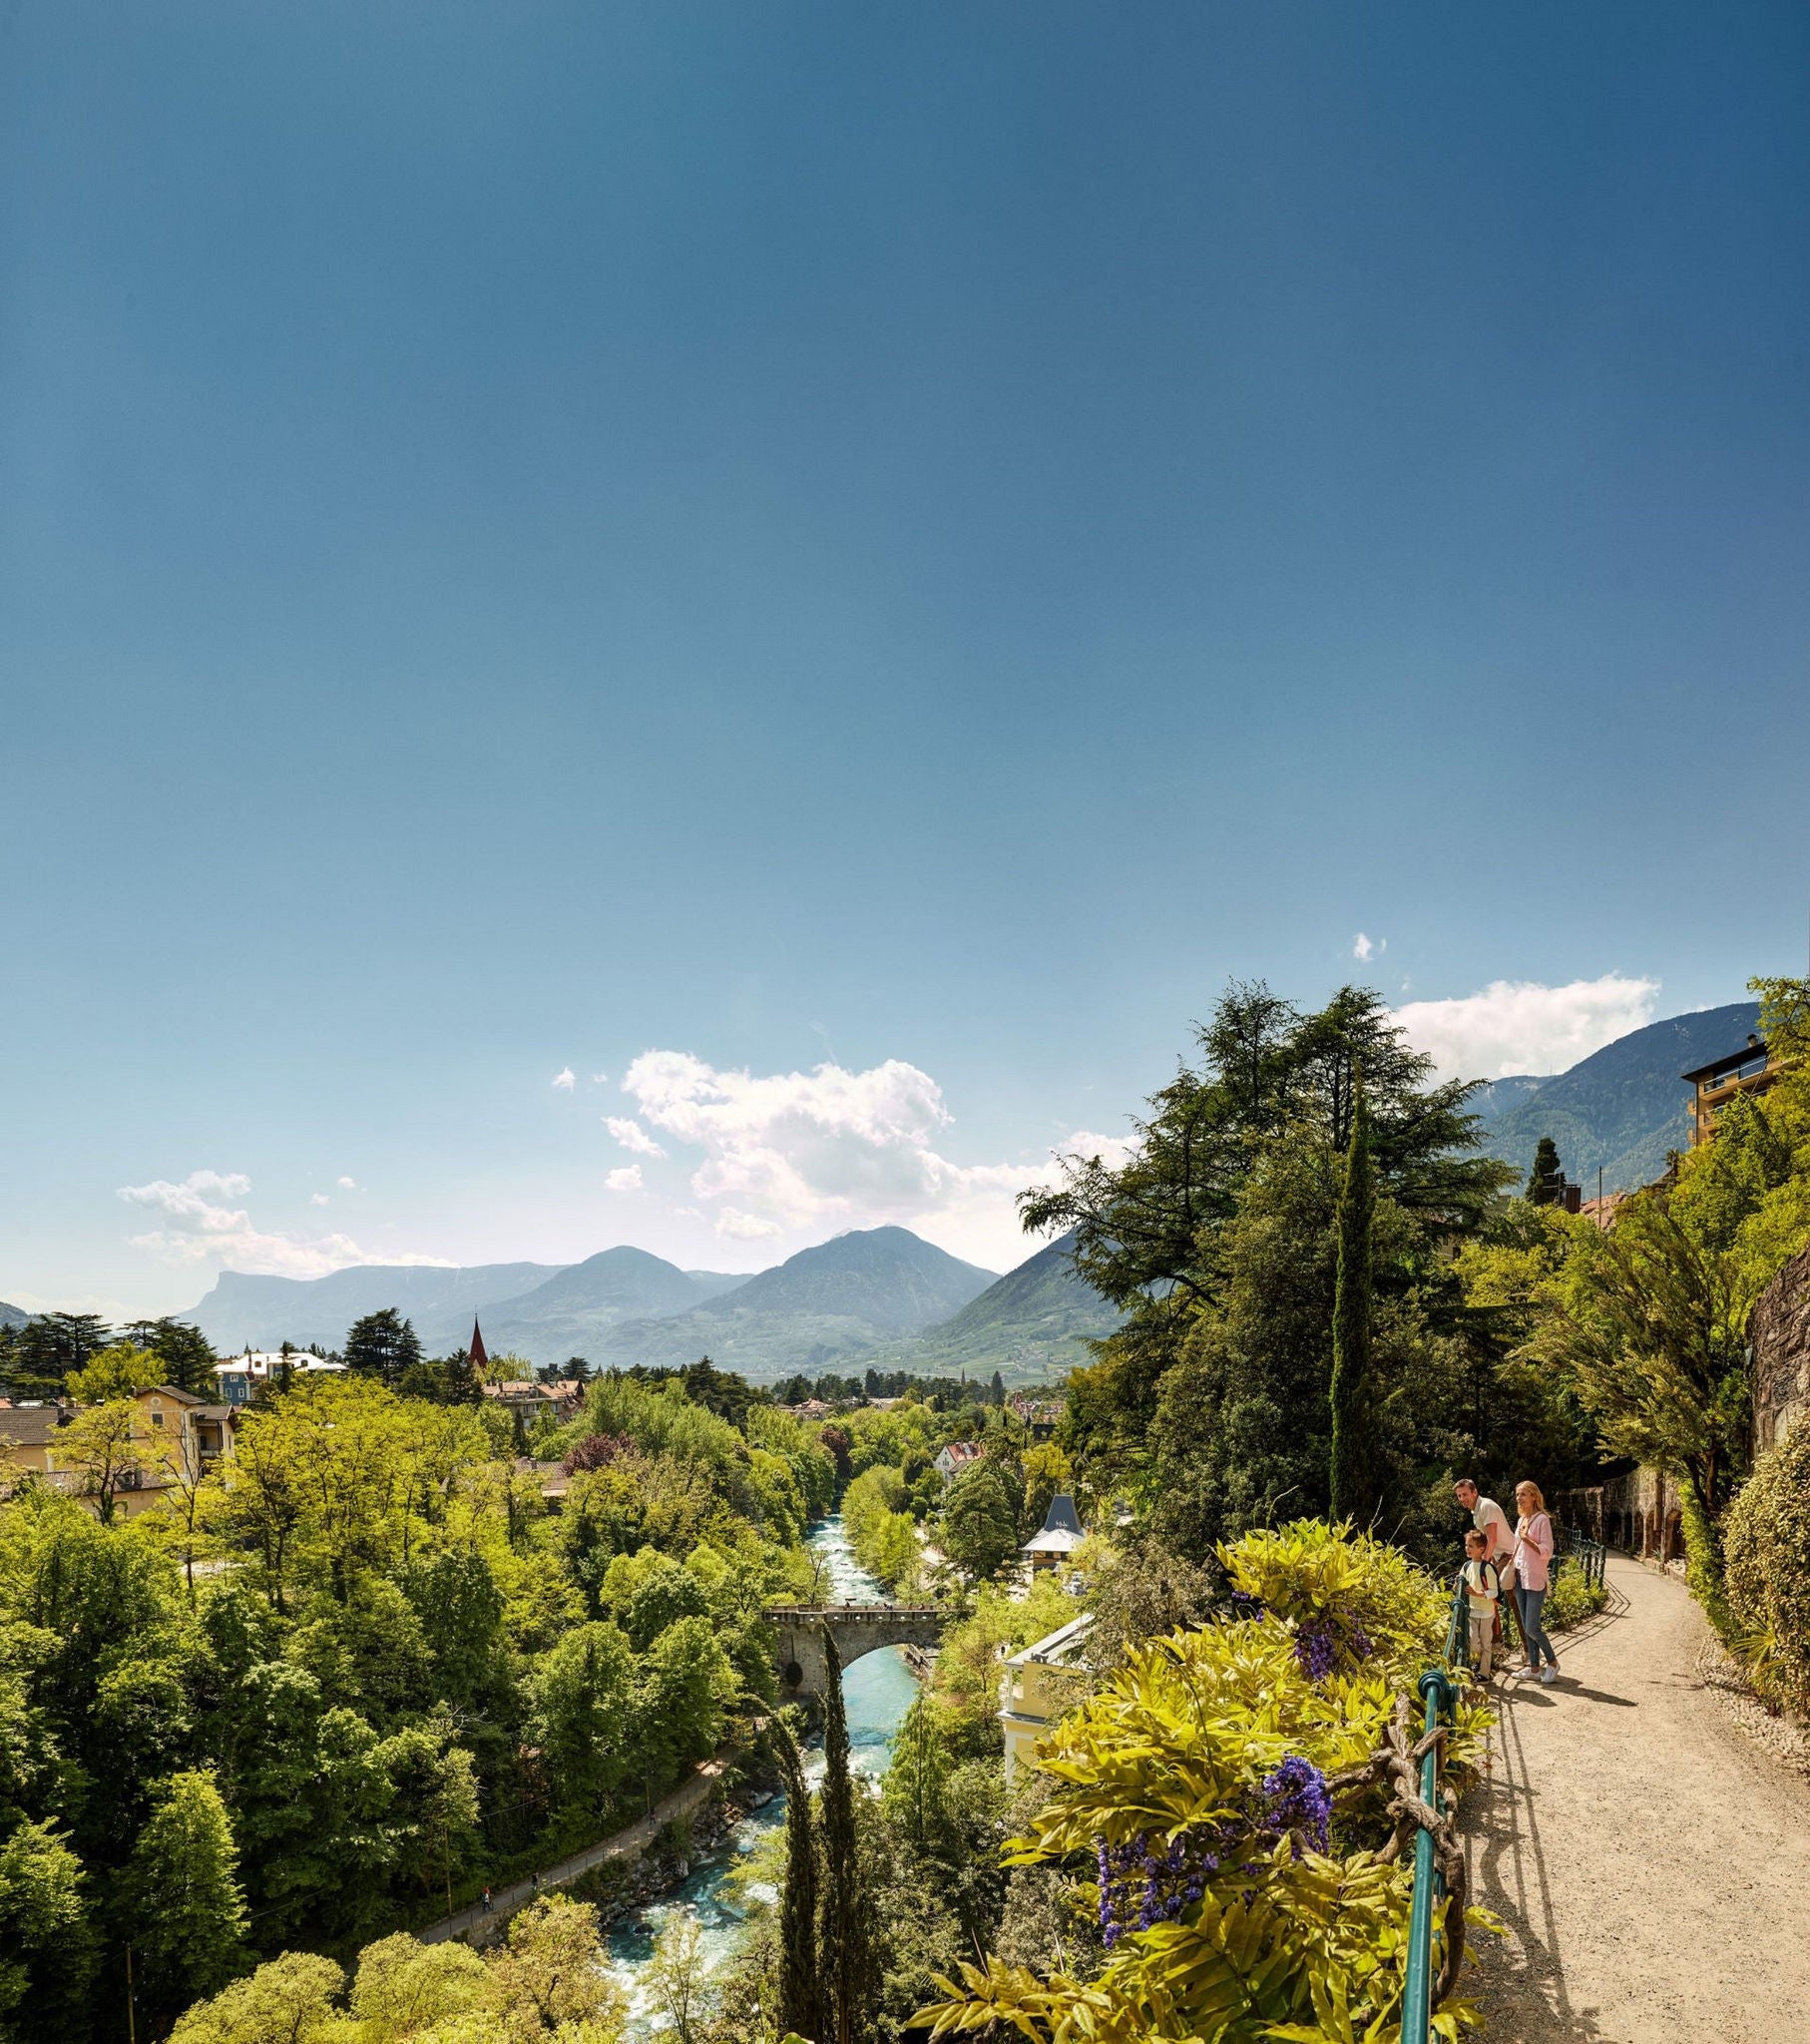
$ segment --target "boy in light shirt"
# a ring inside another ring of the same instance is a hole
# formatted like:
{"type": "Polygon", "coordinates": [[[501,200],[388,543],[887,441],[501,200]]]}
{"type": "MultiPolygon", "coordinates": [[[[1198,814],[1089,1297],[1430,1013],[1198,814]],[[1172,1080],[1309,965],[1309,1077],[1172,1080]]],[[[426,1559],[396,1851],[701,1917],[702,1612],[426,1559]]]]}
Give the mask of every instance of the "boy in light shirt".
{"type": "Polygon", "coordinates": [[[1467,1603],[1470,1662],[1480,1682],[1487,1685],[1491,1679],[1493,1647],[1502,1593],[1500,1571],[1489,1555],[1488,1535],[1474,1527],[1465,1535],[1466,1557],[1461,1572],[1467,1603]]]}
{"type": "Polygon", "coordinates": [[[1487,1556],[1500,1571],[1504,1592],[1512,1595],[1516,1537],[1508,1516],[1497,1502],[1481,1495],[1474,1481],[1463,1479],[1454,1484],[1454,1494],[1461,1507],[1471,1514],[1474,1526],[1485,1535],[1487,1556]]]}

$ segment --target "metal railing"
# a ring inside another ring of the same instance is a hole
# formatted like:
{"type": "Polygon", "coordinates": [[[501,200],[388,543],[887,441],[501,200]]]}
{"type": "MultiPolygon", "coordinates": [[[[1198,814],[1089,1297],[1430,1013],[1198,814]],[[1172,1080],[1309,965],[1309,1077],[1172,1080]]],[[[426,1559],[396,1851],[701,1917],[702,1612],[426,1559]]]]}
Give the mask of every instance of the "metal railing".
{"type": "Polygon", "coordinates": [[[1563,1557],[1578,1561],[1587,1587],[1602,1587],[1605,1583],[1606,1559],[1607,1548],[1604,1544],[1571,1528],[1567,1535],[1563,1557]]]}
{"type": "MultiPolygon", "coordinates": [[[[1402,2044],[1430,2044],[1435,1974],[1433,1960],[1435,1923],[1447,1886],[1438,1866],[1435,1835],[1424,1819],[1416,1832],[1409,1939],[1400,2031],[1402,2044]]],[[[1424,1705],[1423,1742],[1428,1748],[1421,1762],[1420,1796],[1430,1813],[1439,1811],[1445,1741],[1434,1736],[1452,1725],[1459,1691],[1454,1672],[1465,1666],[1469,1638],[1466,1594],[1462,1574],[1454,1586],[1444,1661],[1424,1671],[1417,1686],[1424,1705]]]]}

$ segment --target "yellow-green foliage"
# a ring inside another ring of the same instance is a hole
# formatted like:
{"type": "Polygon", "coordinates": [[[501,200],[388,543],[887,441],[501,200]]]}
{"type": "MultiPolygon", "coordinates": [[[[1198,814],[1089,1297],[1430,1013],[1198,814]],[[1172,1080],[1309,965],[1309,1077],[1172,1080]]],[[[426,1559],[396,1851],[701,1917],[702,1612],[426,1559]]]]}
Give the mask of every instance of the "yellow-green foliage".
{"type": "MultiPolygon", "coordinates": [[[[1148,2037],[1253,2044],[1265,2039],[1395,2041],[1411,1898],[1408,1869],[1375,1856],[1388,1835],[1384,1789],[1360,1783],[1327,1802],[1325,1781],[1371,1755],[1403,1695],[1445,1645],[1446,1601],[1433,1583],[1380,1541],[1308,1523],[1246,1537],[1221,1555],[1234,1585],[1266,1607],[1259,1617],[1224,1618],[1133,1650],[1126,1666],[1063,1720],[1040,1750],[1039,1768],[1059,1786],[1013,1850],[1016,1863],[1063,1862],[1153,1869],[1144,1910],[1127,1923],[1121,1887],[1116,1938],[1097,1977],[1038,1976],[995,1959],[941,1985],[948,1998],[922,2015],[939,2036],[1000,2024],[1037,2044],[1126,2044],[1148,2037]],[[1372,1638],[1370,1654],[1313,1679],[1301,1634],[1328,1624],[1372,1638]],[[1286,1764],[1313,1786],[1324,1830],[1296,1815],[1282,1832],[1252,1813],[1276,1810],[1286,1764]]],[[[1448,2003],[1435,2032],[1448,2041],[1475,2017],[1463,2003],[1448,2003]]],[[[1456,1744],[1461,1764],[1486,1720],[1463,1712],[1456,1744]]]]}
{"type": "Polygon", "coordinates": [[[1810,1426],[1799,1426],[1782,1445],[1764,1452],[1728,1513],[1724,1526],[1725,1592],[1738,1643],[1750,1661],[1757,1686],[1768,1696],[1802,1715],[1810,1715],[1810,1426]]]}
{"type": "Polygon", "coordinates": [[[935,1666],[933,1681],[936,1697],[951,1709],[964,1749],[983,1746],[997,1753],[1000,1748],[999,1707],[1000,1659],[1049,1635],[1079,1615],[1082,1607],[1061,1589],[1052,1574],[1039,1574],[1026,1596],[1018,1600],[997,1585],[982,1586],[969,1616],[947,1629],[935,1666]]]}
{"type": "Polygon", "coordinates": [[[899,1469],[878,1463],[853,1479],[843,1498],[843,1523],[852,1549],[861,1566],[896,1590],[910,1587],[918,1574],[920,1554],[913,1519],[908,1511],[905,1486],[899,1469]]]}
{"type": "Polygon", "coordinates": [[[1446,1595],[1398,1550],[1370,1535],[1303,1519],[1276,1530],[1257,1530],[1218,1550],[1232,1590],[1256,1601],[1263,1611],[1301,1631],[1325,1627],[1343,1667],[1362,1665],[1398,1685],[1411,1688],[1430,1652],[1442,1646],[1450,1608],[1446,1595]]]}
{"type": "Polygon", "coordinates": [[[484,1957],[457,1943],[424,1944],[402,1932],[364,1947],[345,2009],[345,1980],[341,1968],[326,1958],[299,1952],[285,1953],[181,2016],[171,2044],[617,2044],[628,2020],[625,1998],[605,1970],[595,1908],[556,1894],[538,1899],[511,1921],[506,1940],[484,1957]]]}
{"type": "Polygon", "coordinates": [[[953,1420],[920,1403],[911,1400],[890,1408],[859,1407],[834,1421],[847,1436],[850,1467],[856,1476],[877,1465],[888,1464],[900,1469],[914,1455],[930,1457],[952,1436],[953,1420]]]}

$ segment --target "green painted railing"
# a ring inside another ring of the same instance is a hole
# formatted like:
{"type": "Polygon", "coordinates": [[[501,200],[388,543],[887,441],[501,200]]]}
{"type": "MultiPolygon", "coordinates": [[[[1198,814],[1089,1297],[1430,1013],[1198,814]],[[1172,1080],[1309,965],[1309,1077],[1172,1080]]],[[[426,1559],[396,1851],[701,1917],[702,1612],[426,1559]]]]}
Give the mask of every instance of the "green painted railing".
{"type": "MultiPolygon", "coordinates": [[[[1434,1833],[1423,1825],[1416,1831],[1408,1955],[1401,2027],[1402,2044],[1429,2044],[1433,2012],[1435,1922],[1447,1888],[1437,1863],[1434,1833]]],[[[1439,1812],[1444,1742],[1433,1739],[1442,1726],[1452,1725],[1459,1691],[1456,1672],[1464,1667],[1468,1646],[1468,1621],[1463,1577],[1455,1584],[1443,1664],[1425,1670],[1417,1686],[1423,1703],[1423,1742],[1429,1746],[1421,1762],[1420,1796],[1430,1811],[1439,1812]]]]}
{"type": "Polygon", "coordinates": [[[1572,1530],[1568,1536],[1565,1552],[1568,1558],[1578,1561],[1587,1586],[1601,1586],[1605,1583],[1606,1548],[1603,1543],[1572,1530]]]}

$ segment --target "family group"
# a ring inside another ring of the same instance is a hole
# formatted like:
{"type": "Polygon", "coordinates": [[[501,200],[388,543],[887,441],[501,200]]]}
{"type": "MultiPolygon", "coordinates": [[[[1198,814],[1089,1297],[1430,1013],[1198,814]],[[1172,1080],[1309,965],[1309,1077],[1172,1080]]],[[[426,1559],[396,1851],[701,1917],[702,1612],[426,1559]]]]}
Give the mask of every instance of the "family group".
{"type": "Polygon", "coordinates": [[[1466,1556],[1459,1575],[1469,1610],[1469,1662],[1482,1683],[1491,1679],[1497,1642],[1504,1639],[1503,1609],[1511,1605],[1526,1653],[1526,1671],[1548,1686],[1557,1679],[1560,1664],[1542,1623],[1553,1563],[1556,1535],[1539,1485],[1527,1480],[1516,1486],[1519,1518],[1512,1530],[1504,1509],[1467,1478],[1454,1485],[1454,1495],[1473,1521],[1465,1537],[1466,1556]]]}

